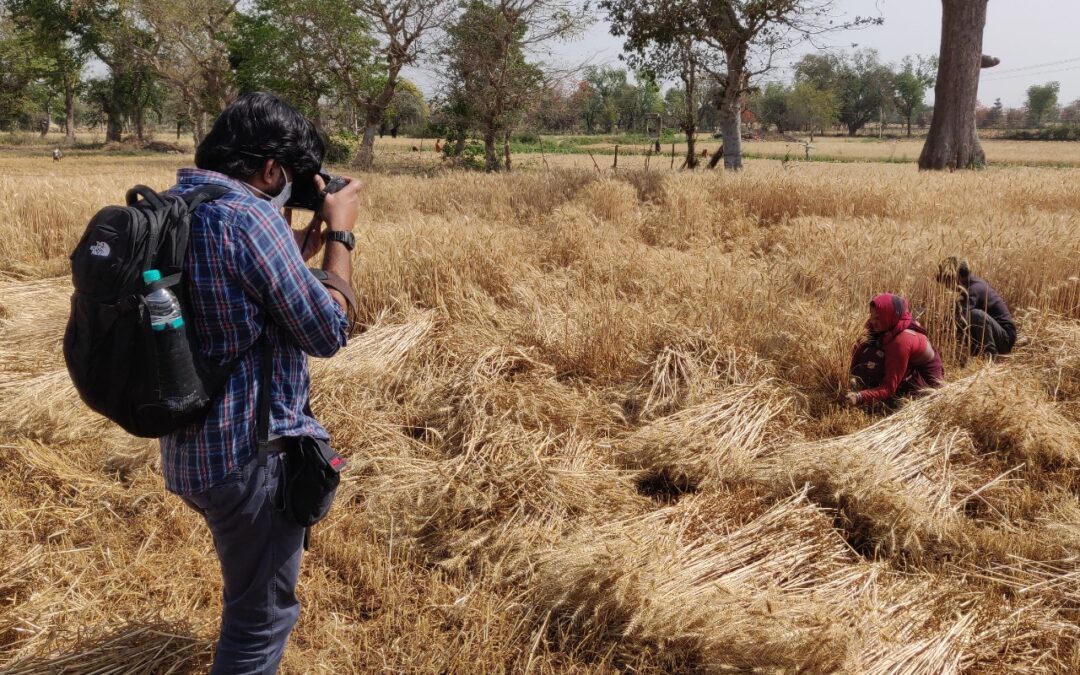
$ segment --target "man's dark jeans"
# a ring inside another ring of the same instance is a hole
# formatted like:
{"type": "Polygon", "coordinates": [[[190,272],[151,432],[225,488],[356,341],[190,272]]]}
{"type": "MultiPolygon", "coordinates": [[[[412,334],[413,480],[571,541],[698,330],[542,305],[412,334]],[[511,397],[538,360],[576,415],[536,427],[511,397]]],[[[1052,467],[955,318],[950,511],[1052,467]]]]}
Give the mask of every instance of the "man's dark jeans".
{"type": "Polygon", "coordinates": [[[974,309],[969,312],[966,334],[966,338],[970,341],[971,353],[976,354],[984,353],[990,355],[1007,354],[1012,350],[1014,339],[994,318],[982,310],[974,309]]]}
{"type": "Polygon", "coordinates": [[[292,522],[276,508],[284,456],[276,453],[269,455],[266,467],[260,467],[254,458],[209,490],[182,499],[204,517],[212,533],[224,581],[224,600],[220,636],[211,673],[215,675],[234,674],[274,674],[281,659],[289,633],[298,619],[301,608],[294,592],[300,568],[304,529],[292,522]]]}

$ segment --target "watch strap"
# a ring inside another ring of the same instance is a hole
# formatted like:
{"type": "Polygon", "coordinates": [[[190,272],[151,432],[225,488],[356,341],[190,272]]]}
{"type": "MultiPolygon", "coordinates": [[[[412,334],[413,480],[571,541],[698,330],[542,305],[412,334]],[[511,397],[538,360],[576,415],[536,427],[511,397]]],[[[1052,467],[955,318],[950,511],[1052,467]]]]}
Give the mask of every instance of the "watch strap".
{"type": "Polygon", "coordinates": [[[355,246],[355,236],[353,233],[345,231],[329,231],[326,236],[328,241],[335,241],[342,244],[351,252],[355,246]]]}

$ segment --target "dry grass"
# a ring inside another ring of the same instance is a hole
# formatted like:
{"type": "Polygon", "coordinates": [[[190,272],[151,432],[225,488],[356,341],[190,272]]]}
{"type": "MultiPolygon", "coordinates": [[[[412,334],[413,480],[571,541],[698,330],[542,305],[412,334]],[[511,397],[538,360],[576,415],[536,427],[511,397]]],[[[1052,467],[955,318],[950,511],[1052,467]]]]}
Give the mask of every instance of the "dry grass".
{"type": "MultiPolygon", "coordinates": [[[[285,658],[285,672],[612,673],[710,672],[1067,673],[1080,671],[1080,489],[1080,287],[1077,171],[1019,168],[950,175],[919,174],[909,166],[751,164],[741,175],[566,171],[489,175],[369,176],[354,272],[363,328],[336,359],[313,362],[314,408],[351,462],[336,508],[317,533],[300,582],[304,611],[285,658]],[[872,293],[886,290],[908,295],[945,357],[949,386],[885,418],[841,407],[846,361],[872,293]],[[939,257],[962,254],[1001,291],[1020,316],[1021,342],[1000,364],[964,358],[953,345],[949,295],[931,280],[939,257]]],[[[196,515],[162,489],[154,444],[129,440],[80,405],[63,371],[58,341],[67,312],[66,256],[91,213],[136,181],[166,188],[179,159],[79,156],[60,164],[2,155],[0,167],[0,428],[0,672],[183,672],[204,669],[212,651],[220,588],[209,537],[196,515]]]]}

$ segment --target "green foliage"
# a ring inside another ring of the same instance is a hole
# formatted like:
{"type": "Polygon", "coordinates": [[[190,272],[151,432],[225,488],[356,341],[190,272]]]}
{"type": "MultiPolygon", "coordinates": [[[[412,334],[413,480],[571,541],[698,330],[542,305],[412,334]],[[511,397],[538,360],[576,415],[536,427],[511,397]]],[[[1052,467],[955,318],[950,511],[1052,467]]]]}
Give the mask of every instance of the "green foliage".
{"type": "Polygon", "coordinates": [[[449,159],[454,159],[459,163],[461,167],[471,170],[480,171],[485,169],[485,149],[483,143],[475,139],[467,139],[460,154],[455,154],[455,137],[449,137],[444,141],[443,150],[443,157],[449,159]]]}
{"type": "Polygon", "coordinates": [[[1060,90],[1060,83],[1055,81],[1040,85],[1033,85],[1028,88],[1026,105],[1031,123],[1037,127],[1042,126],[1046,119],[1056,112],[1058,101],[1058,94],[1060,90]]]}
{"type": "Polygon", "coordinates": [[[230,60],[235,71],[240,91],[271,90],[288,100],[309,117],[320,121],[320,101],[326,99],[341,100],[349,97],[354,90],[373,90],[380,87],[385,79],[373,54],[378,43],[371,37],[369,24],[348,0],[256,0],[248,13],[236,17],[234,30],[229,39],[230,60]]]}
{"type": "Polygon", "coordinates": [[[331,164],[345,164],[351,161],[358,151],[360,144],[360,140],[355,133],[343,131],[328,134],[325,138],[326,151],[324,160],[331,164]]]}
{"type": "Polygon", "coordinates": [[[912,118],[923,109],[926,90],[934,85],[936,80],[937,58],[932,56],[928,58],[919,56],[914,59],[907,57],[903,60],[900,71],[894,75],[895,103],[898,111],[907,123],[909,137],[911,133],[912,118]]]}
{"type": "Polygon", "coordinates": [[[0,129],[11,129],[29,126],[34,114],[34,91],[38,84],[42,69],[40,61],[35,55],[30,37],[25,31],[20,31],[6,16],[0,15],[0,129]]]}
{"type": "Polygon", "coordinates": [[[1062,124],[1049,126],[1039,129],[1022,129],[1010,131],[1002,137],[1006,139],[1028,141],[1080,141],[1080,124],[1062,124]]]}
{"type": "Polygon", "coordinates": [[[865,125],[893,107],[894,103],[894,76],[890,68],[881,61],[876,50],[868,49],[858,51],[851,55],[833,55],[811,54],[803,57],[796,66],[796,82],[807,82],[822,91],[831,91],[835,93],[839,121],[847,127],[849,134],[853,136],[865,125]]]}

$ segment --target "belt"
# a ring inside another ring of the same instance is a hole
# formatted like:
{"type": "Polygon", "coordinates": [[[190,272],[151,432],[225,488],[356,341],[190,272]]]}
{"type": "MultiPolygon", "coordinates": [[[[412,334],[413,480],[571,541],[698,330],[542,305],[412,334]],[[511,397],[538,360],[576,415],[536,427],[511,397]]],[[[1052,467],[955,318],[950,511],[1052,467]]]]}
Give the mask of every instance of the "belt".
{"type": "Polygon", "coordinates": [[[267,450],[268,454],[273,454],[285,452],[288,450],[293,440],[292,437],[282,436],[268,441],[267,450]]]}

